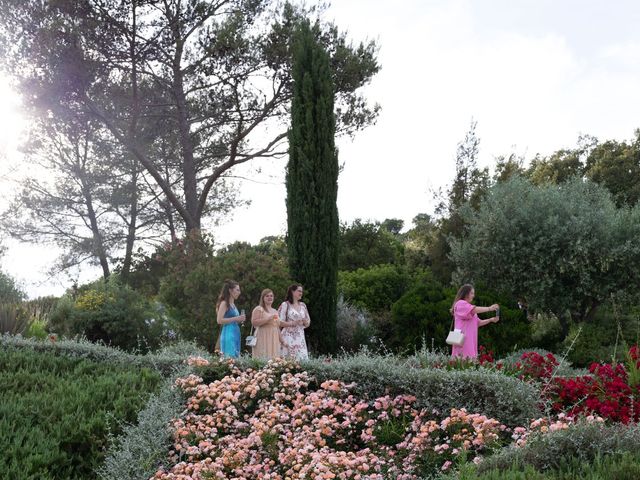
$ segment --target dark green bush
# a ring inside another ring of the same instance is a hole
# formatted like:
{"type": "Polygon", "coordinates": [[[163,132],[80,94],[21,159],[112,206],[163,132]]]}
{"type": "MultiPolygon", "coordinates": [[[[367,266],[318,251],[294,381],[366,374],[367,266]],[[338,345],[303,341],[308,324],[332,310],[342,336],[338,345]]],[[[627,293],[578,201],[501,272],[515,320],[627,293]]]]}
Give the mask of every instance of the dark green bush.
{"type": "Polygon", "coordinates": [[[363,268],[353,271],[339,271],[338,290],[343,296],[345,300],[357,307],[365,309],[373,313],[390,310],[392,304],[402,296],[411,282],[411,277],[403,268],[393,265],[388,264],[384,265],[377,265],[367,268],[363,268]]]}
{"type": "Polygon", "coordinates": [[[412,350],[420,346],[423,338],[429,340],[434,337],[436,346],[446,346],[444,342],[451,323],[451,315],[449,311],[453,297],[450,289],[446,289],[430,275],[422,275],[419,279],[392,307],[392,315],[394,331],[390,344],[392,348],[407,350],[412,350]]]}
{"type": "Polygon", "coordinates": [[[571,349],[568,354],[568,358],[577,366],[587,367],[592,362],[610,362],[614,356],[618,360],[623,360],[625,351],[624,343],[631,344],[636,343],[640,332],[640,317],[633,314],[615,314],[611,307],[605,306],[599,310],[591,321],[571,326],[569,334],[562,345],[565,349],[572,345],[571,349]]]}
{"type": "Polygon", "coordinates": [[[100,342],[128,350],[140,349],[144,350],[157,348],[168,326],[162,317],[162,313],[144,297],[126,285],[122,284],[114,274],[108,281],[99,280],[82,287],[75,299],[68,297],[61,299],[51,315],[50,329],[56,333],[69,336],[80,335],[94,342],[100,342]]]}
{"type": "MultiPolygon", "coordinates": [[[[282,301],[290,282],[286,261],[283,257],[273,256],[265,245],[252,246],[244,243],[237,243],[214,255],[211,242],[205,238],[192,238],[175,247],[167,257],[167,275],[163,278],[160,288],[160,298],[167,307],[180,337],[186,340],[194,340],[200,345],[213,351],[219,328],[215,320],[216,314],[216,301],[225,279],[233,279],[239,282],[243,293],[236,303],[238,309],[246,309],[247,316],[258,303],[261,291],[265,288],[272,288],[276,298],[275,305],[282,301]]],[[[247,323],[246,330],[247,335],[250,327],[247,323]]]]}
{"type": "Polygon", "coordinates": [[[1,348],[0,353],[0,461],[3,478],[15,480],[80,479],[95,479],[94,471],[103,461],[109,435],[121,432],[121,422],[131,422],[136,419],[138,411],[143,407],[149,394],[157,388],[161,379],[159,373],[147,369],[111,364],[32,351],[1,348]]]}
{"type": "Polygon", "coordinates": [[[392,218],[382,223],[357,219],[350,225],[342,224],[340,230],[340,238],[339,271],[354,271],[360,269],[368,269],[373,266],[388,264],[400,265],[404,263],[404,245],[398,235],[398,226],[392,218]]]}
{"type": "MultiPolygon", "coordinates": [[[[389,344],[394,348],[402,350],[412,350],[419,346],[425,338],[428,344],[433,337],[436,348],[448,348],[445,341],[452,319],[450,310],[456,291],[452,288],[446,288],[429,273],[426,272],[416,276],[414,285],[393,305],[392,311],[394,332],[389,344]]],[[[479,287],[474,303],[483,306],[497,303],[501,304],[501,319],[499,323],[481,327],[479,331],[478,343],[499,356],[515,349],[532,345],[531,326],[524,313],[513,300],[479,287]]],[[[479,315],[482,319],[494,316],[493,312],[479,315]]]]}
{"type": "MultiPolygon", "coordinates": [[[[515,300],[487,289],[483,289],[480,285],[474,304],[485,306],[496,303],[500,304],[500,322],[480,328],[478,342],[489,350],[493,350],[496,355],[503,355],[516,350],[535,346],[532,337],[532,326],[524,311],[519,308],[515,300]]],[[[495,316],[494,311],[480,316],[484,318],[495,316]]]]}

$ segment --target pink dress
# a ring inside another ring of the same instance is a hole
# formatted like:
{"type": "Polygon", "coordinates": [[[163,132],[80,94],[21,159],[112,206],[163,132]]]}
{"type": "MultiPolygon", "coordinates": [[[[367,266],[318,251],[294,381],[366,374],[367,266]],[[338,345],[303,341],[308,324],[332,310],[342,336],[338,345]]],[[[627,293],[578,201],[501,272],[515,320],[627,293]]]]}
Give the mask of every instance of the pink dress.
{"type": "Polygon", "coordinates": [[[472,313],[474,306],[465,300],[458,300],[454,306],[454,319],[455,321],[454,328],[462,331],[465,336],[464,342],[462,346],[452,346],[452,357],[472,358],[476,358],[478,354],[478,339],[479,319],[478,315],[472,313]]]}

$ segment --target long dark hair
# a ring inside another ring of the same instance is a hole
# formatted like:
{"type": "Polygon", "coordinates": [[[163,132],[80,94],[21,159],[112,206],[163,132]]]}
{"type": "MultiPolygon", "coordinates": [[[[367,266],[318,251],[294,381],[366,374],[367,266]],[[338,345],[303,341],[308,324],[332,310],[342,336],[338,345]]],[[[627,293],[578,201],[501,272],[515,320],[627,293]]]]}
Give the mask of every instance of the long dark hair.
{"type": "Polygon", "coordinates": [[[222,301],[226,302],[227,309],[230,305],[231,294],[230,291],[240,284],[233,280],[228,279],[224,281],[224,284],[220,293],[217,300],[216,309],[219,307],[222,301]]]}
{"type": "Polygon", "coordinates": [[[293,284],[288,287],[287,293],[285,299],[288,302],[292,304],[293,302],[293,292],[303,285],[299,284],[293,284]]]}
{"type": "Polygon", "coordinates": [[[450,312],[453,316],[454,312],[454,307],[457,302],[462,299],[465,299],[474,288],[473,285],[469,284],[463,284],[459,289],[456,295],[451,307],[450,312]]]}

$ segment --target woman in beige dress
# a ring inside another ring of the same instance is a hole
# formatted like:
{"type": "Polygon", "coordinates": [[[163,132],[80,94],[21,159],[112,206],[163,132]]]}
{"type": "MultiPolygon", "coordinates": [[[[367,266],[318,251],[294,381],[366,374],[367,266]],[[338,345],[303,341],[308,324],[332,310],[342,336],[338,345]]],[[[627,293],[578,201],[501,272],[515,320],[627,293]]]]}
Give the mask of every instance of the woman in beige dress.
{"type": "Polygon", "coordinates": [[[252,326],[255,328],[256,344],[252,349],[252,353],[253,357],[268,360],[280,357],[280,333],[278,313],[272,306],[274,299],[273,290],[266,289],[261,292],[260,305],[255,308],[252,313],[251,320],[252,326]]]}

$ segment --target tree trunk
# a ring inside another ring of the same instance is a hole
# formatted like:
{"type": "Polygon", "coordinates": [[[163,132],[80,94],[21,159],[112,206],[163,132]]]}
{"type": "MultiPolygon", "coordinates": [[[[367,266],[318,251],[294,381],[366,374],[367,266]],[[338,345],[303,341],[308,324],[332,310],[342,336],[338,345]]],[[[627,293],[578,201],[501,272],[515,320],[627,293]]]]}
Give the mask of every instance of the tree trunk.
{"type": "Polygon", "coordinates": [[[136,238],[138,209],[138,189],[137,180],[138,174],[136,166],[137,162],[133,160],[134,163],[132,175],[130,212],[128,228],[126,241],[125,252],[121,274],[124,282],[126,281],[130,272],[132,260],[133,249],[136,238]]]}
{"type": "Polygon", "coordinates": [[[184,39],[181,31],[180,12],[176,10],[176,14],[171,23],[171,27],[176,47],[173,59],[173,93],[176,104],[179,140],[182,153],[182,168],[184,192],[185,208],[189,215],[185,220],[186,234],[200,230],[200,215],[198,209],[197,174],[189,121],[189,114],[184,87],[184,81],[182,67],[182,61],[184,45],[184,39]]]}
{"type": "Polygon", "coordinates": [[[108,261],[104,247],[102,235],[98,227],[97,219],[93,205],[93,198],[87,187],[83,184],[82,188],[88,215],[93,238],[94,249],[94,253],[98,258],[103,271],[103,276],[106,280],[110,275],[110,271],[108,261]]]}

